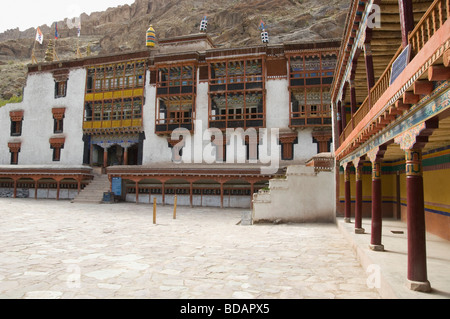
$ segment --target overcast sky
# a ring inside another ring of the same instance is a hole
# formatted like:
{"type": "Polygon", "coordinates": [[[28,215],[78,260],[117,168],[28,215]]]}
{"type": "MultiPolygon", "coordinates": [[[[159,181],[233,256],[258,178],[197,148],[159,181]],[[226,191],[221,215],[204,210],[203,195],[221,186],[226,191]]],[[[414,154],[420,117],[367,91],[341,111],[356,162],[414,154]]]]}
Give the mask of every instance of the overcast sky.
{"type": "Polygon", "coordinates": [[[20,0],[4,1],[2,0],[0,6],[0,33],[10,29],[14,29],[18,27],[22,31],[32,27],[37,27],[46,24],[50,26],[53,22],[62,20],[66,18],[70,18],[79,17],[82,12],[89,14],[96,11],[103,11],[110,7],[115,7],[119,5],[130,4],[134,3],[134,0],[71,0],[67,1],[59,0],[20,0]]]}

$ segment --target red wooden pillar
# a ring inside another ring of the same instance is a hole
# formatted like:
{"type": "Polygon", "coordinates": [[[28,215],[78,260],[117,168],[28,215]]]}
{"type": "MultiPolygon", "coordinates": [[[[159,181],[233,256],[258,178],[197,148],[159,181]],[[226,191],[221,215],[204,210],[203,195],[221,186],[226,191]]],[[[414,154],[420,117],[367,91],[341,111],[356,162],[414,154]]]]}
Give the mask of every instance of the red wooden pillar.
{"type": "Polygon", "coordinates": [[[251,185],[250,192],[250,197],[251,195],[250,202],[250,206],[252,210],[253,208],[253,203],[254,187],[254,183],[256,182],[251,181],[250,184],[251,185]]]}
{"type": "Polygon", "coordinates": [[[408,44],[408,37],[410,32],[413,31],[414,27],[414,22],[413,7],[412,0],[398,0],[399,6],[400,22],[401,26],[402,40],[402,47],[405,48],[408,44]]]}
{"type": "Polygon", "coordinates": [[[376,148],[370,151],[367,155],[370,160],[372,164],[372,213],[371,232],[371,236],[370,249],[377,251],[384,251],[384,247],[382,244],[382,196],[381,173],[381,167],[382,159],[387,148],[387,145],[376,147],[376,148]]]}
{"type": "Polygon", "coordinates": [[[411,290],[426,292],[431,292],[431,287],[427,277],[426,252],[426,233],[424,203],[423,171],[422,166],[422,150],[428,141],[428,138],[439,125],[438,119],[434,118],[427,121],[412,128],[394,139],[395,143],[399,144],[401,149],[405,151],[406,167],[407,212],[408,254],[408,260],[407,283],[411,290]]]}
{"type": "Polygon", "coordinates": [[[344,167],[345,173],[344,171],[345,191],[345,215],[344,220],[346,223],[350,223],[351,219],[351,195],[350,174],[350,165],[348,164],[344,167]]]}
{"type": "Polygon", "coordinates": [[[80,178],[77,178],[77,189],[79,195],[81,191],[81,187],[82,177],[78,177],[80,178]]]}
{"type": "Polygon", "coordinates": [[[165,181],[162,181],[162,203],[164,207],[165,205],[165,181]]]}
{"type": "Polygon", "coordinates": [[[220,183],[220,187],[221,203],[221,208],[225,207],[224,206],[224,182],[222,182],[220,183]]]}
{"type": "Polygon", "coordinates": [[[128,149],[126,146],[124,149],[124,158],[123,165],[126,165],[124,166],[128,165],[128,149]]]}
{"type": "Polygon", "coordinates": [[[384,247],[382,244],[382,197],[381,174],[381,159],[376,159],[372,164],[372,215],[371,234],[371,238],[370,249],[377,251],[383,251],[384,247]]]}
{"type": "Polygon", "coordinates": [[[106,169],[108,165],[108,149],[106,148],[104,148],[104,153],[103,164],[103,168],[106,169]]]}
{"type": "Polygon", "coordinates": [[[57,190],[56,199],[59,200],[60,196],[60,181],[58,178],[57,183],[57,190]]]}
{"type": "Polygon", "coordinates": [[[13,198],[17,198],[17,178],[15,178],[13,179],[14,183],[13,198]]]}
{"type": "Polygon", "coordinates": [[[351,104],[351,113],[352,119],[357,110],[356,90],[356,88],[354,80],[351,80],[350,83],[351,104]]]}
{"type": "Polygon", "coordinates": [[[366,43],[365,45],[364,43],[365,62],[366,70],[367,81],[368,91],[369,97],[370,95],[370,91],[373,87],[375,85],[375,81],[374,70],[372,53],[370,44],[366,43]]]}
{"type": "Polygon", "coordinates": [[[422,149],[409,149],[405,151],[406,163],[406,178],[407,200],[407,221],[408,243],[408,267],[407,276],[409,287],[413,290],[428,292],[432,289],[427,277],[426,248],[426,233],[424,207],[424,195],[422,169],[422,149]]]}
{"type": "Polygon", "coordinates": [[[343,133],[347,125],[347,120],[346,116],[347,116],[346,110],[345,103],[343,100],[341,103],[341,117],[342,127],[342,131],[343,133]]]}
{"type": "Polygon", "coordinates": [[[34,199],[37,200],[38,186],[39,178],[35,178],[34,180],[35,184],[35,192],[34,199]]]}
{"type": "Polygon", "coordinates": [[[135,196],[136,194],[136,204],[140,203],[139,202],[139,181],[135,181],[135,186],[136,192],[135,196]]]}
{"type": "Polygon", "coordinates": [[[355,210],[355,233],[358,234],[364,234],[365,231],[362,227],[362,205],[363,201],[362,194],[362,172],[363,164],[360,158],[358,158],[358,159],[354,161],[354,166],[356,170],[356,180],[355,187],[356,191],[355,210]]]}
{"type": "Polygon", "coordinates": [[[194,182],[190,181],[190,206],[192,209],[193,205],[193,183],[194,182]]]}

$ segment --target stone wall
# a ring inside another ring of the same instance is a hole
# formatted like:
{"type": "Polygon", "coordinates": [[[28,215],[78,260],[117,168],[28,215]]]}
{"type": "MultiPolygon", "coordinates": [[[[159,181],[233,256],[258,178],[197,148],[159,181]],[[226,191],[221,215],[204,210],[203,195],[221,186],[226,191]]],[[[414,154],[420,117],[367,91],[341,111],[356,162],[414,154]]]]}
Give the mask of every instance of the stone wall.
{"type": "Polygon", "coordinates": [[[287,167],[286,179],[271,179],[269,185],[269,190],[260,190],[259,193],[254,195],[253,204],[253,222],[258,223],[279,221],[286,222],[311,223],[316,222],[333,222],[335,219],[335,176],[333,171],[324,171],[316,172],[314,167],[308,167],[301,165],[287,167]]]}

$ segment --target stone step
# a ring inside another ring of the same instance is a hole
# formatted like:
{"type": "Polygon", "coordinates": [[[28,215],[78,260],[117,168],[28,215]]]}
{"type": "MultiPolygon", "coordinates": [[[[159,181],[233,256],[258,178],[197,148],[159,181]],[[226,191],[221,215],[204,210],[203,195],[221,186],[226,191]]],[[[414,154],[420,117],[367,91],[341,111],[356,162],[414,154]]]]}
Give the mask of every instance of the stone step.
{"type": "Polygon", "coordinates": [[[109,179],[107,175],[95,175],[94,179],[92,180],[90,184],[86,186],[83,190],[72,202],[77,203],[101,203],[103,199],[103,193],[110,191],[110,184],[109,179]]]}

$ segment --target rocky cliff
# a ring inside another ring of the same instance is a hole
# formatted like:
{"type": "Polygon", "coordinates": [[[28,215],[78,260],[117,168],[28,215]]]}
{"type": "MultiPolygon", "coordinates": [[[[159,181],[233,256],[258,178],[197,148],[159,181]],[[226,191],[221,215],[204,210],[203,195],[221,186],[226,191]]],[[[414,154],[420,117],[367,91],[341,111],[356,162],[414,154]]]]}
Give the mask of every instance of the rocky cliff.
{"type": "MultiPolygon", "coordinates": [[[[137,0],[131,5],[125,5],[90,14],[81,14],[82,36],[78,39],[76,28],[69,29],[65,20],[58,22],[60,37],[57,44],[57,51],[60,59],[74,59],[78,41],[82,54],[86,54],[88,45],[93,55],[121,52],[143,48],[145,44],[145,33],[151,23],[154,27],[158,38],[163,38],[198,33],[200,21],[204,15],[208,16],[208,34],[218,46],[235,47],[261,43],[258,28],[261,19],[266,23],[272,44],[294,41],[311,41],[341,37],[350,0],[330,0],[326,1],[308,0],[137,0]]],[[[0,34],[0,70],[3,76],[0,80],[0,97],[6,98],[20,94],[26,77],[26,64],[30,63],[36,29],[32,28],[24,31],[13,29],[0,34]]],[[[45,38],[43,45],[36,44],[36,57],[39,62],[43,61],[48,41],[54,37],[54,24],[40,26],[45,38]]]]}

